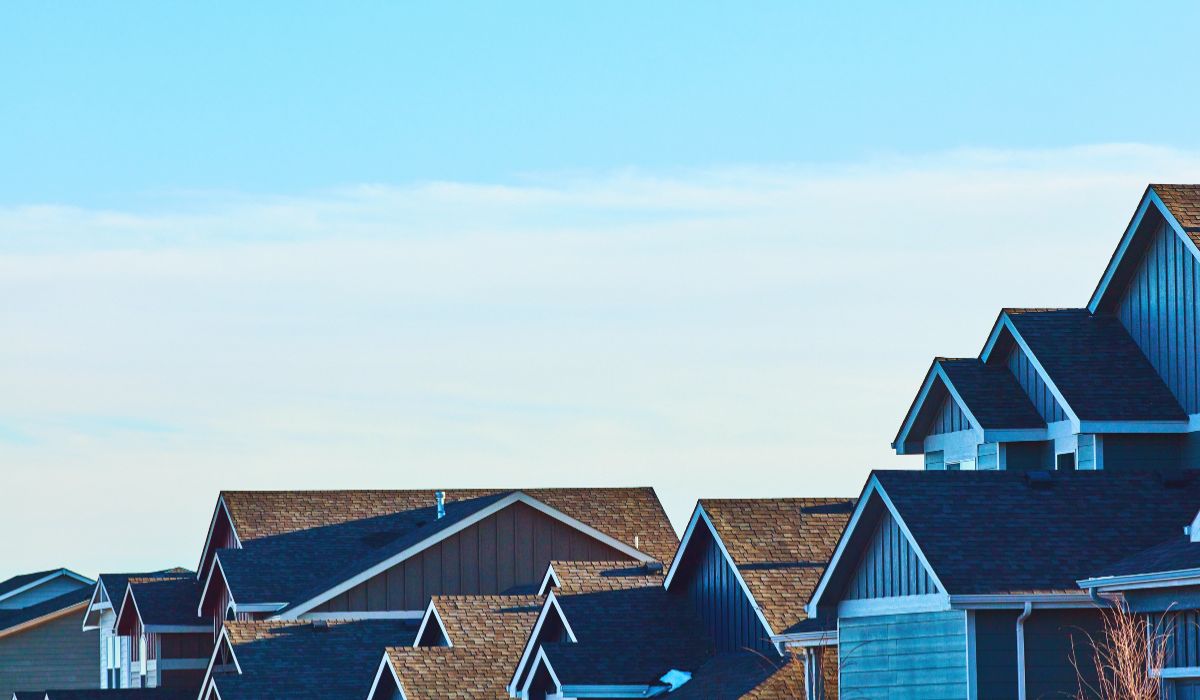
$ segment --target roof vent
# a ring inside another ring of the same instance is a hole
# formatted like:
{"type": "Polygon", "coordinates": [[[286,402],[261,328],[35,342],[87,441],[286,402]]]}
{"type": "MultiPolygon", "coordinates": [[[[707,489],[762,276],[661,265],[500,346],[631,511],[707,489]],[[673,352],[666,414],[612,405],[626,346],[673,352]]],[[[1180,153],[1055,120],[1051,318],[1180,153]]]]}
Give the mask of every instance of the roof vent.
{"type": "Polygon", "coordinates": [[[648,574],[661,574],[664,567],[662,563],[657,561],[647,561],[644,566],[645,569],[648,574]]]}
{"type": "Polygon", "coordinates": [[[445,516],[445,502],[444,504],[445,492],[439,491],[435,493],[437,509],[437,518],[439,519],[445,516]]]}
{"type": "Polygon", "coordinates": [[[314,632],[326,632],[328,629],[328,622],[325,620],[313,620],[312,627],[314,632]]]}
{"type": "Polygon", "coordinates": [[[1032,489],[1048,489],[1052,484],[1052,478],[1049,472],[1040,471],[1025,472],[1025,481],[1032,489]]]}

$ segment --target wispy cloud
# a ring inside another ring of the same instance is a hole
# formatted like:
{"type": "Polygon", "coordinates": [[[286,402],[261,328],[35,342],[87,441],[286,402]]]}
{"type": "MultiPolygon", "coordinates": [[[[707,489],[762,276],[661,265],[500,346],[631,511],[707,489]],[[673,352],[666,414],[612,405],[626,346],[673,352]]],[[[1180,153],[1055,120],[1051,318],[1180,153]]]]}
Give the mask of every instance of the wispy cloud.
{"type": "Polygon", "coordinates": [[[0,209],[0,394],[0,458],[27,495],[0,513],[0,529],[42,520],[53,503],[58,521],[5,553],[3,566],[13,570],[63,565],[89,570],[190,563],[219,488],[451,487],[472,484],[653,484],[678,523],[699,495],[855,494],[869,468],[910,465],[887,447],[932,356],[975,354],[1001,305],[1083,305],[1148,181],[1200,181],[1200,156],[1147,146],[1116,145],[1047,152],[967,152],[830,167],[746,167],[697,171],[530,175],[514,185],[451,183],[353,186],[304,196],[252,196],[235,193],[165,193],[111,212],[47,205],[0,209]],[[95,504],[137,504],[104,511],[112,531],[145,533],[145,560],[104,545],[111,535],[94,528],[95,504]],[[148,519],[162,525],[147,534],[137,524],[148,519]]]}

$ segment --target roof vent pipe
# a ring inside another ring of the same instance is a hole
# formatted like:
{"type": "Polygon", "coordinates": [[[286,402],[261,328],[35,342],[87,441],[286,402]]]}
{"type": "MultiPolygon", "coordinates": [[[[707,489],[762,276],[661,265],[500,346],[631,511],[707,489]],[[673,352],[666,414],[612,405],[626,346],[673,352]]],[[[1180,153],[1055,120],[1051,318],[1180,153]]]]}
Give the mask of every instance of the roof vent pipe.
{"type": "Polygon", "coordinates": [[[437,509],[437,518],[439,519],[445,516],[445,502],[444,504],[445,492],[439,491],[435,493],[437,509]]]}

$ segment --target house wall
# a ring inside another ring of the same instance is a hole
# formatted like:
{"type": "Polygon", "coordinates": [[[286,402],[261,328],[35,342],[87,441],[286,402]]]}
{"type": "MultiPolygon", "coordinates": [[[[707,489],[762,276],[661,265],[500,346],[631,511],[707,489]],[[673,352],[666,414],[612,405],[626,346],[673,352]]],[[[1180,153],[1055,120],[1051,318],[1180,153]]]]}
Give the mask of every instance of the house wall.
{"type": "Polygon", "coordinates": [[[890,512],[885,511],[851,578],[843,598],[849,600],[918,595],[936,593],[937,587],[904,534],[890,512]]]}
{"type": "Polygon", "coordinates": [[[1088,634],[1099,640],[1103,632],[1101,613],[1094,609],[1043,610],[1035,608],[1025,623],[1026,694],[1028,699],[1059,697],[1075,697],[1080,691],[1079,677],[1071,661],[1072,645],[1075,650],[1080,668],[1085,674],[1086,680],[1095,687],[1094,663],[1090,656],[1088,634]]]}
{"type": "Polygon", "coordinates": [[[761,653],[774,653],[766,631],[753,606],[706,525],[699,524],[693,534],[679,571],[684,574],[683,580],[672,583],[671,592],[686,595],[708,631],[718,651],[740,651],[748,649],[761,653]]]}
{"type": "Polygon", "coordinates": [[[81,631],[81,614],[64,615],[18,633],[0,638],[0,698],[8,698],[17,690],[96,688],[100,670],[100,658],[96,651],[100,630],[81,631]]]}
{"type": "Polygon", "coordinates": [[[1103,469],[1108,470],[1147,470],[1180,469],[1183,465],[1183,436],[1176,434],[1105,434],[1103,438],[1103,469]]]}
{"type": "Polygon", "coordinates": [[[1116,308],[1117,316],[1188,414],[1200,413],[1200,374],[1197,370],[1198,337],[1197,312],[1200,283],[1200,265],[1168,223],[1163,222],[1151,241],[1116,308]]]}
{"type": "Polygon", "coordinates": [[[1014,442],[1004,443],[1005,447],[1006,459],[1005,469],[1011,471],[1045,471],[1054,469],[1054,441],[1033,441],[1031,442],[1014,442]]]}
{"type": "Polygon", "coordinates": [[[539,584],[552,559],[583,561],[613,561],[630,560],[629,556],[523,503],[514,504],[457,533],[317,607],[313,612],[424,610],[432,595],[482,595],[502,593],[513,587],[539,584]]]}
{"type": "Polygon", "coordinates": [[[843,698],[903,698],[915,700],[962,700],[968,696],[966,615],[964,611],[953,611],[839,619],[840,693],[843,698]]]}
{"type": "Polygon", "coordinates": [[[930,425],[927,435],[935,435],[970,430],[973,426],[952,396],[947,395],[930,425]]]}
{"type": "Polygon", "coordinates": [[[1018,696],[1016,622],[1020,612],[1014,610],[978,610],[973,612],[975,619],[974,628],[975,632],[977,700],[1011,700],[1018,696]]]}
{"type": "Polygon", "coordinates": [[[58,576],[58,577],[34,588],[12,597],[0,601],[0,609],[21,609],[82,588],[88,587],[90,585],[68,576],[58,576]]]}
{"type": "Polygon", "coordinates": [[[1067,416],[1058,402],[1019,345],[1014,345],[1006,359],[1006,364],[1012,372],[1033,403],[1038,412],[1047,423],[1065,420],[1067,416]]]}

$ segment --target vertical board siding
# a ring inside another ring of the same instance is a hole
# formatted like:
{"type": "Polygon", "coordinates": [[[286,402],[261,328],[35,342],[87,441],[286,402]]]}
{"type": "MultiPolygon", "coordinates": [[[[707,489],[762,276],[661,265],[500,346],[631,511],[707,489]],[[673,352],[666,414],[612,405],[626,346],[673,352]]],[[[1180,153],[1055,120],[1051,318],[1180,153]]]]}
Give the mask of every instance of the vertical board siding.
{"type": "Polygon", "coordinates": [[[1152,614],[1150,618],[1159,633],[1166,636],[1166,656],[1164,667],[1170,668],[1193,667],[1200,666],[1200,613],[1196,610],[1173,610],[1168,612],[1152,614]]]}
{"type": "Polygon", "coordinates": [[[963,610],[941,612],[839,619],[840,693],[844,698],[857,698],[921,700],[963,700],[968,694],[966,615],[963,610]]]}
{"type": "Polygon", "coordinates": [[[969,430],[973,429],[971,423],[952,396],[947,395],[941,404],[936,415],[932,421],[926,435],[936,435],[969,430]]]}
{"type": "Polygon", "coordinates": [[[523,503],[516,503],[439,542],[314,609],[322,612],[423,610],[433,595],[496,595],[518,585],[536,585],[540,582],[552,558],[585,561],[629,561],[629,556],[523,503]]]}
{"type": "Polygon", "coordinates": [[[761,653],[771,652],[773,648],[752,603],[738,581],[735,573],[706,526],[700,525],[694,533],[682,564],[686,578],[685,586],[673,586],[672,590],[683,590],[711,636],[718,651],[727,652],[749,650],[761,653]]]}
{"type": "Polygon", "coordinates": [[[845,599],[854,600],[929,594],[938,592],[935,584],[907,538],[889,512],[885,511],[871,538],[848,585],[845,599]]]}
{"type": "Polygon", "coordinates": [[[14,691],[47,688],[66,689],[99,688],[97,681],[100,673],[100,655],[95,652],[100,635],[99,630],[81,632],[80,615],[68,614],[0,639],[0,698],[11,698],[14,691]]]}
{"type": "Polygon", "coordinates": [[[1197,371],[1198,338],[1196,317],[1200,265],[1185,244],[1165,221],[1155,234],[1117,306],[1117,316],[1188,414],[1200,413],[1200,375],[1197,371]]]}
{"type": "Polygon", "coordinates": [[[1065,412],[1020,346],[1014,345],[1006,360],[1006,364],[1026,393],[1043,419],[1048,423],[1062,421],[1067,419],[1065,412]]]}

